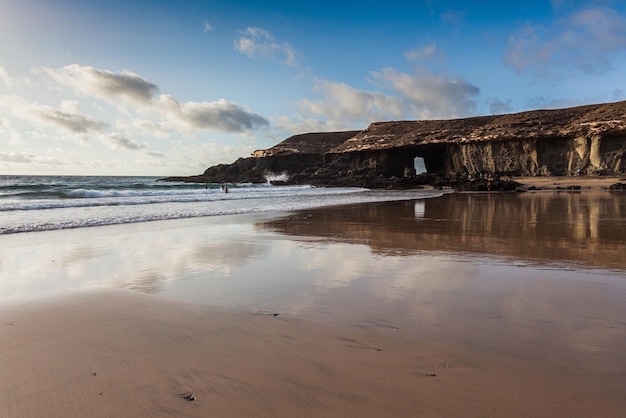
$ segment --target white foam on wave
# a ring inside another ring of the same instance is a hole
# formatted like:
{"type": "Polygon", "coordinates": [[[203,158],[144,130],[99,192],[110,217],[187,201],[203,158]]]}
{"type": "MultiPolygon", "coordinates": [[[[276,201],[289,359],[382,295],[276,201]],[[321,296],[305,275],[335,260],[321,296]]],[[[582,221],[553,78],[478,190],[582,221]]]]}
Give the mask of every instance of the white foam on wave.
{"type": "Polygon", "coordinates": [[[31,202],[12,211],[5,211],[0,229],[0,234],[109,225],[195,217],[297,210],[358,203],[416,199],[441,196],[442,192],[412,191],[371,191],[364,189],[342,189],[302,187],[266,187],[265,191],[255,188],[232,189],[228,194],[218,191],[214,193],[192,193],[184,197],[172,195],[161,196],[107,197],[31,202]]]}

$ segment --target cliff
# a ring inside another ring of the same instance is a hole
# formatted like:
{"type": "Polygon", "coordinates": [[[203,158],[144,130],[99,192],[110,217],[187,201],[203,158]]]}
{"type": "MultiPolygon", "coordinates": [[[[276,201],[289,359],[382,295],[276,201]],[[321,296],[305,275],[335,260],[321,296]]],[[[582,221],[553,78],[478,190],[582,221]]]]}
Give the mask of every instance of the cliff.
{"type": "Polygon", "coordinates": [[[443,175],[468,174],[484,172],[503,174],[532,176],[539,175],[572,175],[582,171],[589,173],[620,173],[626,171],[626,101],[562,109],[530,111],[514,114],[447,120],[380,122],[372,124],[366,129],[329,152],[336,157],[350,155],[350,164],[354,169],[369,168],[387,175],[403,176],[413,165],[412,160],[417,157],[423,158],[427,171],[443,175]]]}
{"type": "Polygon", "coordinates": [[[626,101],[553,110],[539,110],[510,114],[446,120],[398,121],[372,123],[366,130],[295,135],[269,149],[255,151],[252,157],[238,160],[233,164],[210,167],[202,175],[183,178],[170,178],[164,180],[210,182],[265,182],[271,174],[285,174],[289,182],[323,185],[376,187],[413,187],[424,183],[458,186],[459,180],[483,173],[492,173],[497,177],[506,175],[531,176],[594,174],[593,175],[626,173],[626,101]],[[428,174],[416,176],[415,162],[418,158],[423,160],[428,174]]]}
{"type": "Polygon", "coordinates": [[[300,173],[313,171],[322,164],[325,154],[359,132],[360,131],[346,131],[344,132],[330,132],[301,134],[292,136],[269,149],[253,151],[252,157],[238,159],[233,164],[221,164],[207,168],[203,174],[194,176],[182,177],[168,177],[161,181],[177,181],[207,183],[264,183],[275,177],[281,177],[288,178],[300,173]]]}

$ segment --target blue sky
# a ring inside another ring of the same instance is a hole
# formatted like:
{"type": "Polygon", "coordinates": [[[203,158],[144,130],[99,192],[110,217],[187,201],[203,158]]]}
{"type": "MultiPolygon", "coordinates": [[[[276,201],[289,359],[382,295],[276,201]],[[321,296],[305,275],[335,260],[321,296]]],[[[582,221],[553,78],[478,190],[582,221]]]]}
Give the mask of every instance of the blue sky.
{"type": "Polygon", "coordinates": [[[229,163],[298,133],[365,129],[371,122],[387,120],[443,119],[626,100],[626,1],[568,1],[564,0],[511,2],[484,0],[452,1],[238,1],[0,0],[0,174],[157,175],[193,175],[217,163],[229,163]]]}

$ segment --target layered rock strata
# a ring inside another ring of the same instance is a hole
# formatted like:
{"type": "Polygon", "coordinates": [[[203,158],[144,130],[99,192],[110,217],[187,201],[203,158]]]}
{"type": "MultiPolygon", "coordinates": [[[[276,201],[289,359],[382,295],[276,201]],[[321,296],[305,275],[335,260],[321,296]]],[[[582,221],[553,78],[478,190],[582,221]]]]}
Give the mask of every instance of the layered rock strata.
{"type": "MultiPolygon", "coordinates": [[[[546,176],[618,174],[626,172],[626,101],[553,110],[538,110],[513,114],[486,116],[449,120],[399,121],[373,123],[363,131],[316,133],[296,135],[269,149],[255,151],[252,157],[239,159],[233,164],[210,167],[200,176],[169,178],[165,180],[208,182],[266,182],[271,175],[284,174],[287,182],[323,185],[378,187],[413,187],[421,184],[454,185],[463,182],[465,188],[467,179],[489,173],[497,178],[501,176],[546,176]],[[422,158],[427,174],[416,176],[415,160],[422,158]]],[[[505,184],[503,189],[510,189],[515,185],[505,184]]]]}
{"type": "Polygon", "coordinates": [[[383,122],[373,123],[366,129],[329,152],[328,161],[349,155],[351,166],[356,169],[369,168],[386,175],[404,176],[411,173],[414,157],[423,158],[428,172],[448,176],[486,172],[508,175],[530,176],[622,173],[626,171],[626,102],[584,106],[566,109],[529,111],[515,114],[448,120],[383,122]]]}

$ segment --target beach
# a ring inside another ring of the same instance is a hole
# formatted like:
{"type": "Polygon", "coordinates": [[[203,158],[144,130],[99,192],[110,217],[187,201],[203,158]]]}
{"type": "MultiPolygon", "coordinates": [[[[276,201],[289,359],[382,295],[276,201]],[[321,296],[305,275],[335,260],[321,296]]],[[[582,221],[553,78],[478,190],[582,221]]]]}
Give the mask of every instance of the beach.
{"type": "Polygon", "coordinates": [[[517,181],[542,190],[525,193],[458,193],[425,199],[364,203],[280,212],[203,217],[3,235],[0,267],[0,417],[92,417],[391,416],[455,417],[622,417],[626,412],[626,247],[626,195],[604,190],[620,178],[530,178],[517,181]],[[580,192],[560,191],[571,182],[581,185],[580,192]]]}
{"type": "Polygon", "coordinates": [[[554,190],[559,188],[564,189],[574,186],[579,186],[583,190],[603,190],[608,188],[612,185],[618,183],[626,183],[626,176],[610,175],[612,176],[566,176],[554,177],[546,176],[524,177],[514,177],[513,179],[527,187],[533,187],[544,190],[554,190]]]}

